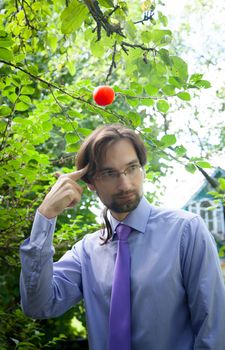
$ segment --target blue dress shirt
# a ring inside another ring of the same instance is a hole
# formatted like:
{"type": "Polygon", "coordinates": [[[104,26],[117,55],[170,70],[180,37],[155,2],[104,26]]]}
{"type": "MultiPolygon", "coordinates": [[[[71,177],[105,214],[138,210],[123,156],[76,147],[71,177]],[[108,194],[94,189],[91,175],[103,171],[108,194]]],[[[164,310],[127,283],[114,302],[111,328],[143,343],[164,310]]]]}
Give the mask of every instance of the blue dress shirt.
{"type": "MultiPolygon", "coordinates": [[[[125,224],[131,226],[133,230],[129,237],[129,247],[131,255],[131,290],[132,312],[132,350],[225,350],[225,289],[215,243],[202,220],[199,216],[185,211],[160,209],[149,204],[143,197],[137,208],[128,215],[124,221],[125,224]]],[[[100,231],[87,235],[77,243],[58,261],[53,263],[54,249],[52,245],[52,238],[56,219],[48,220],[37,212],[30,237],[21,245],[21,256],[22,268],[20,286],[23,311],[30,317],[38,319],[56,317],[62,314],[83,298],[85,305],[90,350],[106,350],[107,346],[110,299],[114,266],[117,248],[117,238],[115,232],[112,240],[104,245],[100,244],[100,231]]],[[[118,222],[110,216],[113,232],[118,222]]]]}

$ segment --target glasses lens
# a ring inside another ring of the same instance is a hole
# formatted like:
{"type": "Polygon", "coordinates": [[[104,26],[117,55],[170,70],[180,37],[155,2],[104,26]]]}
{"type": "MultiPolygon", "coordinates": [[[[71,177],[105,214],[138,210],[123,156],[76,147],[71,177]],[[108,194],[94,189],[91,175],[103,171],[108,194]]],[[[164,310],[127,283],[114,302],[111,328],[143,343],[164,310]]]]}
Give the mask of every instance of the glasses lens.
{"type": "Polygon", "coordinates": [[[123,174],[128,177],[134,177],[139,175],[142,170],[141,166],[137,164],[132,164],[122,172],[114,171],[115,170],[104,171],[100,173],[97,177],[97,178],[103,182],[112,183],[116,182],[122,174],[123,174]]]}
{"type": "Polygon", "coordinates": [[[110,181],[115,179],[118,178],[118,174],[120,174],[116,171],[104,171],[106,172],[102,172],[99,176],[99,178],[103,180],[104,181],[110,181]]]}
{"type": "Polygon", "coordinates": [[[134,176],[139,172],[140,168],[140,166],[136,164],[134,164],[130,166],[125,170],[125,173],[128,175],[134,176]]]}

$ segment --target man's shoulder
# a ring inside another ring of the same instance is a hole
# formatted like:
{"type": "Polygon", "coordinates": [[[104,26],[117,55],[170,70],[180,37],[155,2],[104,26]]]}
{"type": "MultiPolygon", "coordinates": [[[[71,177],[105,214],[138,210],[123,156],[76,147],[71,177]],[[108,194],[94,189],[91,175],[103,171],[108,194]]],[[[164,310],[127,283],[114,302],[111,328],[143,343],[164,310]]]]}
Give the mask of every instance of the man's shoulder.
{"type": "Polygon", "coordinates": [[[182,220],[189,221],[195,218],[199,217],[197,214],[187,211],[183,209],[171,208],[162,207],[152,206],[151,216],[152,220],[153,218],[157,219],[161,218],[167,220],[182,220]]]}

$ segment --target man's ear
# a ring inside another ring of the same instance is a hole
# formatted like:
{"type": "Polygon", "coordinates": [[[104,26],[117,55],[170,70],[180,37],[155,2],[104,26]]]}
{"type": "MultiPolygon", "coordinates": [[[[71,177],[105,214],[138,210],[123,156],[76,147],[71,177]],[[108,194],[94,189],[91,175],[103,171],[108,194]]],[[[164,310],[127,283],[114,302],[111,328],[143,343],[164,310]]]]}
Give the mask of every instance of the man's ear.
{"type": "Polygon", "coordinates": [[[90,183],[87,184],[87,185],[90,190],[92,191],[96,191],[96,189],[94,185],[90,183]]]}

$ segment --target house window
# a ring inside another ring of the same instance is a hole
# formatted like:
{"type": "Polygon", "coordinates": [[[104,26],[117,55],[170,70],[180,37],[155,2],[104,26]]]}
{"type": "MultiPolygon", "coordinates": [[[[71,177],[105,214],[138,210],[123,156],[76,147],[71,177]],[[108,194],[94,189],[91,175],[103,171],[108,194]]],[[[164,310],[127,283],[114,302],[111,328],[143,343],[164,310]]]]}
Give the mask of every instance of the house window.
{"type": "Polygon", "coordinates": [[[215,204],[208,199],[202,199],[201,201],[197,202],[193,202],[188,206],[188,210],[201,216],[205,222],[209,230],[213,235],[219,239],[224,239],[225,237],[225,230],[223,208],[222,204],[220,204],[215,207],[215,204]]]}

